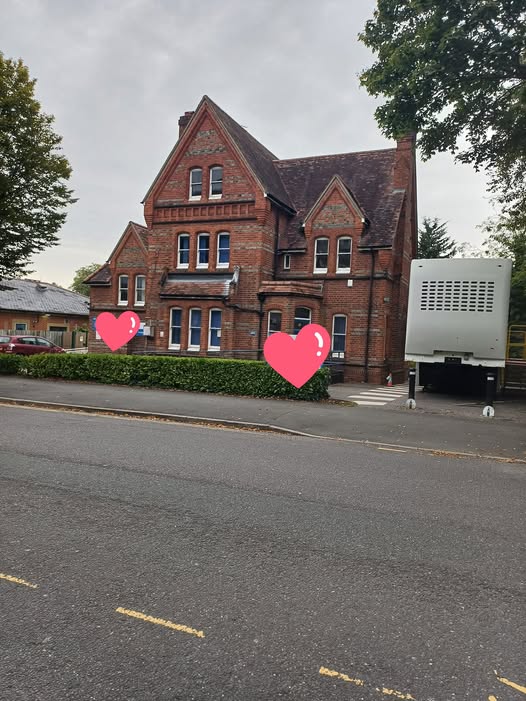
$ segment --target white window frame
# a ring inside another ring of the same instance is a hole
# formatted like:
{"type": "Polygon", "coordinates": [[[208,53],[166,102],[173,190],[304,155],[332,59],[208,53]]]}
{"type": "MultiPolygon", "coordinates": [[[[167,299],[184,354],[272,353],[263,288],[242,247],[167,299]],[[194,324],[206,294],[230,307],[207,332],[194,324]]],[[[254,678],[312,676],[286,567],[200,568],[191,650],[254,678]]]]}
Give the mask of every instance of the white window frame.
{"type": "Polygon", "coordinates": [[[281,310],[269,310],[268,312],[267,327],[267,337],[269,337],[274,334],[277,333],[281,332],[282,328],[282,325],[283,315],[281,310]],[[280,318],[280,327],[279,331],[275,331],[270,329],[270,325],[271,315],[274,314],[279,314],[280,318]]]}
{"type": "Polygon", "coordinates": [[[190,235],[187,233],[178,233],[177,260],[177,269],[188,269],[190,261],[190,235]],[[180,242],[183,237],[188,239],[188,249],[183,249],[188,251],[188,263],[181,263],[181,251],[182,251],[180,242]]]}
{"type": "Polygon", "coordinates": [[[338,238],[337,246],[336,273],[351,273],[352,253],[352,238],[348,236],[338,238]],[[343,241],[350,241],[350,250],[348,254],[340,252],[340,243],[343,241]],[[349,255],[349,267],[342,267],[339,265],[340,255],[349,255]]]}
{"type": "Polygon", "coordinates": [[[172,328],[180,328],[180,342],[182,339],[183,315],[183,310],[179,307],[174,307],[170,309],[170,317],[169,334],[168,345],[169,349],[180,350],[181,346],[181,343],[177,344],[172,344],[172,328]],[[173,326],[172,321],[172,311],[179,311],[181,314],[180,323],[180,327],[173,326]]]}
{"type": "Polygon", "coordinates": [[[200,312],[200,316],[199,337],[201,340],[202,328],[202,320],[203,314],[201,308],[192,308],[189,310],[188,325],[188,351],[200,351],[200,341],[198,346],[192,345],[191,341],[192,333],[192,328],[198,328],[196,327],[192,327],[192,320],[193,312],[198,311],[200,312]]]}
{"type": "Polygon", "coordinates": [[[208,350],[216,352],[221,350],[221,346],[222,324],[223,319],[222,310],[219,308],[212,308],[209,310],[208,325],[208,350]],[[213,312],[219,312],[221,316],[221,326],[213,328],[219,330],[219,346],[212,346],[211,341],[212,337],[212,327],[211,325],[213,312]]]}
{"type": "Polygon", "coordinates": [[[347,315],[343,314],[334,314],[332,322],[331,345],[331,351],[332,357],[341,358],[345,358],[345,352],[347,333],[347,315]],[[344,351],[334,351],[335,327],[335,321],[337,318],[341,318],[345,319],[345,330],[344,334],[337,333],[337,336],[343,336],[344,340],[344,351]]]}
{"type": "Polygon", "coordinates": [[[209,199],[218,199],[222,198],[223,190],[223,167],[218,165],[211,167],[209,173],[209,199]],[[212,194],[212,186],[213,182],[220,182],[217,180],[213,180],[212,174],[215,169],[221,169],[221,180],[220,178],[221,185],[221,192],[218,194],[212,194]]]}
{"type": "Polygon", "coordinates": [[[129,275],[125,274],[118,275],[118,306],[128,306],[129,302],[129,275]],[[126,289],[127,295],[127,300],[122,300],[122,294],[123,289],[126,289]],[[121,280],[126,277],[127,283],[126,288],[123,288],[121,284],[121,280]]]}
{"type": "Polygon", "coordinates": [[[285,254],[283,258],[283,269],[286,270],[290,270],[290,266],[291,258],[290,254],[285,254]]]}
{"type": "Polygon", "coordinates": [[[210,257],[210,242],[211,238],[209,233],[203,232],[198,234],[197,241],[196,264],[196,268],[205,269],[209,269],[210,257]],[[208,263],[199,263],[200,255],[200,240],[204,237],[208,237],[208,263]]]}
{"type": "Polygon", "coordinates": [[[329,243],[329,237],[320,237],[315,239],[314,254],[314,266],[313,273],[324,274],[328,273],[329,252],[330,248],[329,243]],[[327,266],[322,268],[317,267],[317,259],[318,255],[326,255],[327,259],[327,266]],[[327,242],[327,252],[325,253],[318,254],[318,244],[323,241],[327,242]]]}
{"type": "Polygon", "coordinates": [[[199,200],[202,198],[203,186],[203,169],[198,167],[190,169],[189,186],[189,200],[199,200]],[[192,189],[194,184],[193,181],[193,174],[200,172],[201,174],[201,194],[197,195],[192,195],[192,189]]]}
{"type": "Polygon", "coordinates": [[[298,306],[299,307],[295,307],[294,312],[293,329],[292,334],[293,338],[295,338],[301,329],[300,329],[296,332],[295,328],[296,326],[295,322],[297,318],[305,320],[307,318],[305,317],[297,317],[296,314],[296,310],[299,309],[304,309],[308,310],[309,313],[308,322],[301,327],[302,328],[307,325],[312,323],[312,309],[306,307],[302,307],[298,306]]]}
{"type": "Polygon", "coordinates": [[[145,306],[146,292],[146,275],[142,274],[138,274],[135,276],[134,295],[134,306],[145,306]],[[142,289],[143,294],[145,298],[141,301],[138,300],[138,282],[139,278],[144,280],[144,285],[142,289]]]}
{"type": "Polygon", "coordinates": [[[231,248],[230,244],[231,240],[230,233],[228,232],[219,232],[217,236],[217,259],[216,264],[217,268],[228,268],[230,265],[230,254],[231,248]],[[219,262],[220,254],[220,250],[225,250],[224,248],[220,249],[220,236],[228,236],[228,258],[229,258],[228,262],[219,262]]]}

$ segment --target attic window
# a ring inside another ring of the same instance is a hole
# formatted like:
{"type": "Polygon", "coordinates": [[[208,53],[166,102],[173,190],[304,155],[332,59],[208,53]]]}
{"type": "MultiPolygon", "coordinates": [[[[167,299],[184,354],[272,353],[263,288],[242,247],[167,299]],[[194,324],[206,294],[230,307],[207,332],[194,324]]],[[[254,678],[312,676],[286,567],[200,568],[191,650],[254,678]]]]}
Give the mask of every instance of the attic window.
{"type": "Polygon", "coordinates": [[[215,166],[210,169],[210,198],[219,198],[222,196],[223,168],[220,166],[215,166]]]}
{"type": "Polygon", "coordinates": [[[327,273],[328,267],[329,239],[325,238],[318,238],[315,242],[314,267],[314,273],[327,273]]]}
{"type": "Polygon", "coordinates": [[[195,168],[190,171],[190,190],[189,195],[190,199],[200,199],[202,194],[202,168],[195,168]]]}

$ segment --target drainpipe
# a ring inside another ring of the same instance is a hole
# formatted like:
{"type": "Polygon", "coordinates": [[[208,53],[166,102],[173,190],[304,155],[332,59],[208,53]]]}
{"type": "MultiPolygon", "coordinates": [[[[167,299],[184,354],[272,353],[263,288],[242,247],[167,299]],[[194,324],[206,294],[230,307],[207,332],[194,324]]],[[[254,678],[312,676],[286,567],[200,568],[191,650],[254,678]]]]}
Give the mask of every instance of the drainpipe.
{"type": "Polygon", "coordinates": [[[257,359],[261,361],[261,350],[262,328],[262,323],[264,314],[263,309],[264,300],[265,296],[265,293],[258,293],[259,307],[259,313],[258,311],[259,317],[258,335],[257,344],[257,359]]]}
{"type": "Polygon", "coordinates": [[[370,327],[372,315],[373,289],[373,285],[375,269],[375,250],[370,248],[371,258],[371,270],[369,292],[368,310],[366,334],[365,357],[364,380],[367,383],[369,379],[369,355],[370,333],[370,327]]]}

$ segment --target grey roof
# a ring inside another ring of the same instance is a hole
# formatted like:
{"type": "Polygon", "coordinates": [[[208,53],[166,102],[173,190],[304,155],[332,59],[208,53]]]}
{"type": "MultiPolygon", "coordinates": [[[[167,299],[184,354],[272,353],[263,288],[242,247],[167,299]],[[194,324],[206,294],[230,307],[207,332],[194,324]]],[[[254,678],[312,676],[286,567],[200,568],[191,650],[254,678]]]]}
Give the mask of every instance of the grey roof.
{"type": "Polygon", "coordinates": [[[34,280],[22,279],[10,279],[8,280],[0,280],[0,309],[10,311],[26,311],[38,313],[53,313],[63,315],[89,315],[89,298],[55,285],[34,280]]]}

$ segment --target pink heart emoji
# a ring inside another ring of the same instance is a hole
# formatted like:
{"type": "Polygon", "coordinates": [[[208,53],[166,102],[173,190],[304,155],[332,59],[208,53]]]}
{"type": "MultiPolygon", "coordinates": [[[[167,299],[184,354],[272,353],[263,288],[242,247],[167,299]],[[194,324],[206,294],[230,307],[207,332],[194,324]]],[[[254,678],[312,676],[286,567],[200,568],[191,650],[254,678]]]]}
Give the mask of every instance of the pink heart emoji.
{"type": "Polygon", "coordinates": [[[284,333],[275,333],[268,337],[264,345],[264,356],[269,365],[285,379],[297,388],[303,386],[314,374],[320,367],[328,355],[330,348],[330,335],[322,326],[315,324],[309,324],[302,328],[295,339],[284,333]]]}
{"type": "Polygon", "coordinates": [[[140,318],[135,312],[125,311],[117,319],[111,312],[104,312],[98,315],[95,325],[98,333],[106,345],[113,351],[118,349],[132,339],[138,332],[140,325],[140,318]]]}

